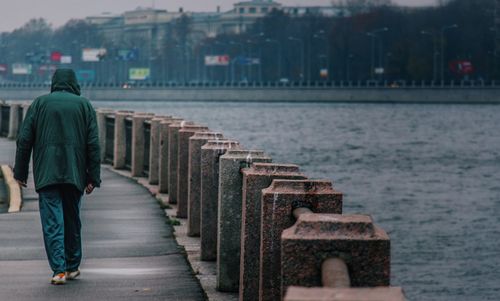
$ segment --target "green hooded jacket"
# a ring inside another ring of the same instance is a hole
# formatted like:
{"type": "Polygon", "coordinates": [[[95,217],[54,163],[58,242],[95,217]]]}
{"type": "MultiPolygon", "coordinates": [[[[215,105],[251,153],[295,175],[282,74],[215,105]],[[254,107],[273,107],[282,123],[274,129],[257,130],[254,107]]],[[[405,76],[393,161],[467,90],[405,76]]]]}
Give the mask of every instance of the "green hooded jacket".
{"type": "Polygon", "coordinates": [[[80,96],[80,87],[77,82],[74,71],[70,69],[58,69],[52,79],[51,93],[39,97],[33,101],[28,110],[24,121],[18,135],[14,177],[25,183],[28,177],[30,156],[33,150],[33,168],[35,187],[37,191],[47,186],[55,184],[74,184],[82,193],[89,182],[96,187],[100,187],[100,156],[98,132],[95,112],[88,99],[80,96]]]}

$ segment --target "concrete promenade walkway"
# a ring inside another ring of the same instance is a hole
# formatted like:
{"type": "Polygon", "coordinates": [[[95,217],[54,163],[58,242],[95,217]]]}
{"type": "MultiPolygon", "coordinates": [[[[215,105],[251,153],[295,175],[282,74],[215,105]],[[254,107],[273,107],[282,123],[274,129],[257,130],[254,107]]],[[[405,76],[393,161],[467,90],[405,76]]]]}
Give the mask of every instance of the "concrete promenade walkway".
{"type": "MultiPolygon", "coordinates": [[[[0,300],[192,300],[205,300],[204,294],[185,258],[183,249],[178,246],[173,237],[172,228],[167,222],[164,212],[148,191],[137,183],[103,168],[102,173],[103,187],[82,199],[83,245],[83,262],[81,267],[82,275],[78,280],[69,282],[63,286],[53,286],[49,284],[51,273],[44,250],[38,207],[38,199],[31,182],[28,189],[24,191],[24,202],[22,212],[14,214],[0,214],[0,300]]],[[[0,164],[13,164],[16,143],[2,138],[0,142],[0,164]]]]}

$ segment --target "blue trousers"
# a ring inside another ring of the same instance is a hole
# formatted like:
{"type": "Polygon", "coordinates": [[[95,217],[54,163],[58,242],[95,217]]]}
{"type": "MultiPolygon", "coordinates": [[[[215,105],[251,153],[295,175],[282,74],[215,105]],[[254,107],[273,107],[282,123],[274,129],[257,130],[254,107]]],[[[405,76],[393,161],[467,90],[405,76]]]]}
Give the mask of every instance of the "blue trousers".
{"type": "Polygon", "coordinates": [[[45,187],[38,191],[39,195],[39,208],[43,232],[45,248],[49,263],[54,275],[68,271],[76,271],[79,267],[82,258],[81,237],[80,202],[83,193],[71,184],[58,184],[45,187]]]}

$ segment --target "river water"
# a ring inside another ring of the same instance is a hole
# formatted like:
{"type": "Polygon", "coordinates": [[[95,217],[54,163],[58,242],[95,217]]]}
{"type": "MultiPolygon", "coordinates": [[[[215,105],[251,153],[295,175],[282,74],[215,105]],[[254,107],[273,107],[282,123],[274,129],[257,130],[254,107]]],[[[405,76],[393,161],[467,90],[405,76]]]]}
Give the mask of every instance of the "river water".
{"type": "Polygon", "coordinates": [[[403,287],[409,300],[500,300],[500,106],[476,105],[358,104],[214,103],[143,102],[95,102],[95,106],[175,115],[207,125],[212,129],[223,132],[226,137],[237,139],[247,148],[262,149],[272,156],[274,162],[298,164],[309,177],[331,179],[337,189],[344,193],[344,214],[369,213],[377,224],[387,231],[391,239],[391,253],[392,285],[403,287]]]}

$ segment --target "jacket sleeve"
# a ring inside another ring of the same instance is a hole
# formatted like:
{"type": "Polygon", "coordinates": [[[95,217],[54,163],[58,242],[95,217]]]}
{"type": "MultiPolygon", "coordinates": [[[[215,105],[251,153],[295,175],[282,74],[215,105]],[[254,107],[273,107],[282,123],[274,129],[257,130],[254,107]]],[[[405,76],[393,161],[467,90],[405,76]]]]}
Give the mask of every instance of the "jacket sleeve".
{"type": "Polygon", "coordinates": [[[35,141],[35,127],[36,105],[36,99],[29,107],[19,132],[16,144],[17,144],[14,172],[14,178],[19,181],[26,182],[28,177],[29,169],[29,164],[33,145],[35,141]]]}
{"type": "Polygon", "coordinates": [[[89,113],[87,127],[87,183],[90,183],[94,185],[94,187],[100,187],[101,180],[100,177],[100,164],[101,160],[100,155],[100,148],[96,115],[95,111],[89,103],[89,113]]]}

